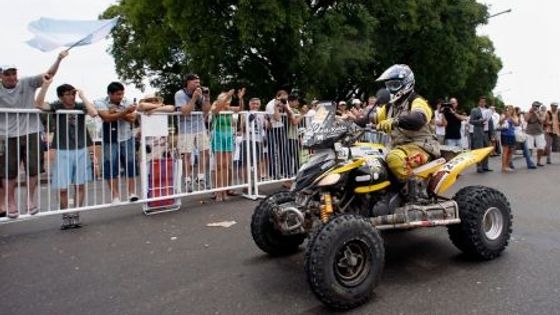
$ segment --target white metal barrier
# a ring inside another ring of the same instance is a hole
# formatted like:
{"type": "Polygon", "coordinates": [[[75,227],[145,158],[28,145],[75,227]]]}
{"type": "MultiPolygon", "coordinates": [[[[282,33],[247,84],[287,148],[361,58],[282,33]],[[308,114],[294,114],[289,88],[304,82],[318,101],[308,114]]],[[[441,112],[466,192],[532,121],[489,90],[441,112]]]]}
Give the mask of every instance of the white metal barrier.
{"type": "Polygon", "coordinates": [[[288,115],[284,113],[280,116],[281,121],[276,121],[265,112],[248,113],[255,116],[251,120],[250,131],[246,134],[252,145],[252,155],[254,160],[257,161],[257,167],[253,166],[253,176],[255,192],[255,196],[259,196],[259,187],[264,185],[282,182],[287,182],[294,179],[299,167],[308,159],[310,152],[302,147],[302,140],[298,130],[306,127],[308,121],[307,117],[298,114],[288,115]]]}
{"type": "Polygon", "coordinates": [[[217,199],[228,198],[227,192],[243,193],[246,198],[257,199],[260,186],[289,180],[293,178],[307,153],[302,147],[297,130],[305,125],[305,120],[291,122],[287,115],[282,116],[283,127],[273,128],[265,112],[222,112],[212,116],[197,111],[186,117],[179,112],[169,113],[139,114],[139,128],[124,121],[115,130],[115,125],[101,122],[100,118],[87,118],[82,111],[70,110],[47,112],[28,110],[0,109],[0,174],[2,186],[0,190],[0,212],[5,211],[10,217],[1,217],[0,222],[11,222],[32,217],[69,213],[110,207],[132,203],[137,194],[146,214],[180,209],[180,198],[205,194],[215,194],[217,199]]]}

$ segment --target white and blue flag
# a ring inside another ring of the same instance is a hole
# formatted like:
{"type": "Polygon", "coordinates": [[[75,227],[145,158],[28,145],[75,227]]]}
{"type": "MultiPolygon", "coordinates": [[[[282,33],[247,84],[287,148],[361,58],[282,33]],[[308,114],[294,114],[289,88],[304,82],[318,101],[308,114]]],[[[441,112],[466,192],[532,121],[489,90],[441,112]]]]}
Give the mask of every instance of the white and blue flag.
{"type": "Polygon", "coordinates": [[[31,46],[45,52],[53,50],[60,47],[71,47],[89,45],[106,37],[117,23],[117,18],[105,20],[62,20],[47,18],[41,18],[28,24],[28,29],[36,36],[27,42],[31,46]]]}

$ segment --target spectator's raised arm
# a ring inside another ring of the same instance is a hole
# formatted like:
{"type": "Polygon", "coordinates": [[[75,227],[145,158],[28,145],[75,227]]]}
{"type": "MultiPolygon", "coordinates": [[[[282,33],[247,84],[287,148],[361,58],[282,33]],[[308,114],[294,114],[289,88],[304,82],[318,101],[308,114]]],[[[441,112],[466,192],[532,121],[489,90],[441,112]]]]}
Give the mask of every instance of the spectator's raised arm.
{"type": "Polygon", "coordinates": [[[87,114],[92,117],[96,117],[98,115],[98,111],[97,110],[91,101],[88,100],[83,91],[78,89],[77,92],[78,95],[83,102],[86,109],[87,114]]]}
{"type": "Polygon", "coordinates": [[[36,108],[47,111],[51,110],[51,107],[49,103],[45,102],[45,99],[46,93],[49,87],[53,80],[53,78],[46,75],[44,76],[43,77],[43,82],[35,100],[35,104],[34,104],[36,108]]]}
{"type": "Polygon", "coordinates": [[[69,51],[65,50],[61,52],[60,52],[55,62],[47,71],[47,73],[51,78],[54,77],[57,72],[59,67],[62,60],[63,59],[68,56],[68,52],[69,51]]]}

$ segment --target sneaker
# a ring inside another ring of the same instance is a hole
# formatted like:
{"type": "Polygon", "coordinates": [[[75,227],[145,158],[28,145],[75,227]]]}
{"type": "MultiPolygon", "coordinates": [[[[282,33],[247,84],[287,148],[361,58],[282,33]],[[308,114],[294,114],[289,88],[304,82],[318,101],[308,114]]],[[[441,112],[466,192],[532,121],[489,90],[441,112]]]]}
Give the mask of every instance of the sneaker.
{"type": "Polygon", "coordinates": [[[112,201],[112,204],[119,204],[121,202],[119,197],[115,197],[112,201]]]}
{"type": "Polygon", "coordinates": [[[129,197],[129,201],[131,202],[135,202],[139,200],[139,197],[135,194],[131,194],[129,197]]]}
{"type": "Polygon", "coordinates": [[[185,180],[185,184],[186,190],[187,192],[191,192],[193,191],[192,182],[191,178],[189,177],[188,176],[185,180]]]}
{"type": "Polygon", "coordinates": [[[197,182],[198,190],[206,190],[206,183],[205,176],[203,174],[199,174],[197,178],[197,182]]]}
{"type": "Polygon", "coordinates": [[[69,214],[63,214],[62,217],[63,222],[60,228],[61,230],[65,230],[70,228],[71,226],[71,218],[69,214]]]}
{"type": "Polygon", "coordinates": [[[79,217],[79,213],[72,213],[74,214],[70,214],[70,219],[71,227],[74,228],[80,228],[81,226],[80,220],[79,217]]]}

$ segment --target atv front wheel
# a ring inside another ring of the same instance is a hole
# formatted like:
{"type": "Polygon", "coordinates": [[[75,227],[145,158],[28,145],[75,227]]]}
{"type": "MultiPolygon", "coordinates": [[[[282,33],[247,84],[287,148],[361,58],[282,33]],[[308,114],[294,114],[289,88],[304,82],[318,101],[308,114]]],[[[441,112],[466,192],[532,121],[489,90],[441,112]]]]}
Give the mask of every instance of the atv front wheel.
{"type": "Polygon", "coordinates": [[[306,234],[290,235],[283,235],[280,231],[276,229],[273,218],[273,207],[279,205],[295,201],[294,194],[288,191],[280,191],[269,196],[265,199],[256,207],[252,217],[251,226],[251,232],[253,239],[258,247],[265,252],[273,256],[279,256],[288,255],[296,252],[305,239],[306,234]]]}
{"type": "Polygon", "coordinates": [[[461,223],[457,225],[452,225],[448,227],[450,238],[454,245],[468,255],[481,259],[488,260],[495,258],[501,254],[508,244],[512,231],[512,217],[510,205],[505,196],[500,192],[492,188],[481,186],[472,186],[464,188],[457,192],[453,199],[458,203],[460,219],[461,223]]]}
{"type": "Polygon", "coordinates": [[[361,305],[371,298],[373,291],[380,279],[384,264],[384,249],[382,240],[377,231],[368,220],[358,215],[346,214],[334,218],[321,228],[308,250],[305,264],[308,281],[314,294],[326,305],[335,309],[349,309],[361,305]]]}

